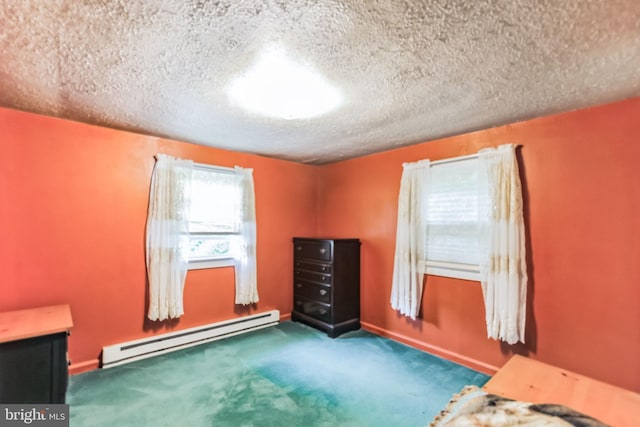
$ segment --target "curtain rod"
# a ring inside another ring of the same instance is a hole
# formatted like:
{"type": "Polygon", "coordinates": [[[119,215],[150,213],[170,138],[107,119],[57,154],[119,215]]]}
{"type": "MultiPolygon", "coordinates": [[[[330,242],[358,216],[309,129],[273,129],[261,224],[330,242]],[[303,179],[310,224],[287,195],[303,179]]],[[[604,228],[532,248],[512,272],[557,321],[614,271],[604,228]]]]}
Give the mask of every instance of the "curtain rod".
{"type": "Polygon", "coordinates": [[[472,155],[467,155],[439,160],[435,161],[430,161],[427,159],[423,160],[413,163],[403,163],[403,167],[412,169],[417,168],[429,168],[433,166],[449,163],[465,160],[469,159],[478,158],[478,154],[470,154],[472,155]]]}
{"type": "Polygon", "coordinates": [[[235,169],[229,167],[215,166],[207,164],[198,163],[194,162],[193,167],[197,169],[212,171],[223,173],[235,174],[235,169]]]}
{"type": "MultiPolygon", "coordinates": [[[[429,162],[429,166],[433,166],[443,164],[460,161],[474,159],[479,157],[478,153],[466,155],[438,160],[429,162]]],[[[520,144],[504,144],[507,145],[513,145],[516,149],[522,145],[520,144]]],[[[426,165],[419,162],[414,167],[422,167],[426,165]]],[[[496,148],[498,147],[493,147],[496,148]]]]}
{"type": "Polygon", "coordinates": [[[443,164],[460,161],[472,159],[480,157],[479,156],[476,152],[476,154],[467,155],[450,158],[443,159],[435,161],[432,161],[430,164],[431,166],[443,164]]]}
{"type": "MultiPolygon", "coordinates": [[[[198,169],[205,170],[214,171],[222,173],[226,173],[235,174],[236,170],[232,167],[228,167],[218,166],[207,164],[193,162],[193,168],[198,169]]],[[[158,160],[158,156],[165,156],[176,159],[181,160],[185,160],[171,156],[163,153],[159,153],[153,156],[158,160]]]]}

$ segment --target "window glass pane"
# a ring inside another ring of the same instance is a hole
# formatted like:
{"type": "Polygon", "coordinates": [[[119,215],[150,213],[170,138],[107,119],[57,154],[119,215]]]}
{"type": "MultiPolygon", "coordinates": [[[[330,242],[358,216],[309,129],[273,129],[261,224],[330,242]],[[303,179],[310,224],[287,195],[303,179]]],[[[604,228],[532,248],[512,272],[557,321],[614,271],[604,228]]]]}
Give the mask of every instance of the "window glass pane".
{"type": "Polygon", "coordinates": [[[229,258],[233,257],[234,251],[233,237],[227,236],[218,236],[214,237],[192,237],[190,240],[190,246],[189,261],[195,261],[222,258],[229,258]]]}
{"type": "Polygon", "coordinates": [[[191,195],[190,226],[188,230],[192,233],[234,233],[240,231],[241,191],[238,178],[236,174],[196,169],[193,172],[191,195]]]}
{"type": "Polygon", "coordinates": [[[470,264],[479,264],[478,243],[478,159],[468,159],[431,166],[430,185],[426,208],[427,232],[427,260],[432,261],[437,261],[470,264]]]}

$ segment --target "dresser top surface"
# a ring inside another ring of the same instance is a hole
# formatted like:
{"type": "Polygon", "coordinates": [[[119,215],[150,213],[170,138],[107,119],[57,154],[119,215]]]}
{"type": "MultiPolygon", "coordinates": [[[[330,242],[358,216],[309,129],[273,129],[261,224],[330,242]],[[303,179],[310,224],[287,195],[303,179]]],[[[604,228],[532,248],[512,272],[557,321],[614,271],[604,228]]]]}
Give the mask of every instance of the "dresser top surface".
{"type": "Polygon", "coordinates": [[[0,343],[2,343],[68,331],[72,328],[73,324],[69,305],[58,305],[5,312],[0,313],[0,343]]]}

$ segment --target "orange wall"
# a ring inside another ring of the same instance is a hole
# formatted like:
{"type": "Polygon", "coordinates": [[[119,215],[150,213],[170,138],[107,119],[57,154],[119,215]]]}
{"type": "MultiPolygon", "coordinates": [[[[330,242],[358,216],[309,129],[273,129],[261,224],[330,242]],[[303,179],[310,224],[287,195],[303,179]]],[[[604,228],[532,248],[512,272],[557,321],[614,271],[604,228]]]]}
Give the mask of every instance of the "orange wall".
{"type": "Polygon", "coordinates": [[[78,370],[95,366],[102,346],[176,328],[185,328],[252,312],[276,308],[286,315],[291,311],[291,237],[296,235],[346,237],[359,237],[362,241],[362,318],[366,328],[488,371],[503,364],[514,351],[640,392],[640,178],[636,168],[640,157],[640,97],[615,104],[548,117],[426,143],[320,167],[315,167],[128,133],[0,108],[0,272],[0,311],[70,302],[75,325],[70,341],[70,356],[78,370]],[[480,148],[509,142],[522,145],[521,156],[529,246],[530,290],[527,344],[511,347],[486,339],[481,291],[478,283],[430,276],[426,281],[422,319],[412,323],[398,316],[389,305],[401,163],[427,158],[434,160],[477,152],[480,148]],[[154,153],[161,152],[221,166],[239,165],[254,168],[258,225],[258,277],[261,302],[246,311],[233,306],[233,269],[227,268],[189,272],[185,289],[185,315],[179,321],[159,326],[145,320],[144,228],[154,153]]]}
{"type": "Polygon", "coordinates": [[[362,241],[362,320],[369,329],[488,371],[500,366],[515,352],[640,392],[640,97],[619,103],[552,116],[425,143],[329,165],[320,169],[318,209],[318,233],[340,237],[359,237],[362,241]],[[411,162],[426,158],[433,160],[474,153],[483,148],[504,143],[519,144],[529,242],[529,318],[526,344],[510,347],[486,338],[483,301],[479,283],[431,276],[426,279],[421,319],[413,322],[399,316],[390,307],[389,301],[393,264],[398,192],[403,162],[411,162]]]}
{"type": "Polygon", "coordinates": [[[67,303],[71,305],[74,326],[69,344],[73,370],[79,371],[97,366],[97,359],[103,346],[173,329],[190,327],[252,312],[279,309],[283,315],[290,313],[292,304],[291,237],[295,235],[312,235],[315,229],[317,167],[150,137],[5,109],[0,109],[0,301],[0,311],[67,303]],[[145,320],[146,296],[144,241],[150,179],[156,153],[165,153],[203,163],[253,168],[256,194],[259,304],[245,308],[234,306],[234,276],[232,268],[189,271],[185,287],[185,315],[178,321],[156,323],[145,320]]]}

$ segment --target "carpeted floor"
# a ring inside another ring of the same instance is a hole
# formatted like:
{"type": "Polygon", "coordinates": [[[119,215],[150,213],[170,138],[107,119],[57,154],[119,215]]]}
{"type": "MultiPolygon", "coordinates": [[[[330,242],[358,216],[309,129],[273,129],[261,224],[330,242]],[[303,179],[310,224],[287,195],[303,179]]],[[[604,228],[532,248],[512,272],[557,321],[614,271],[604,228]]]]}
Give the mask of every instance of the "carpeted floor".
{"type": "Polygon", "coordinates": [[[298,323],[285,322],[276,326],[118,367],[90,372],[71,377],[67,395],[73,427],[96,426],[183,426],[188,427],[211,426],[219,427],[262,426],[363,426],[425,426],[465,384],[482,385],[489,379],[486,375],[361,330],[345,334],[333,340],[321,332],[298,323]]]}

